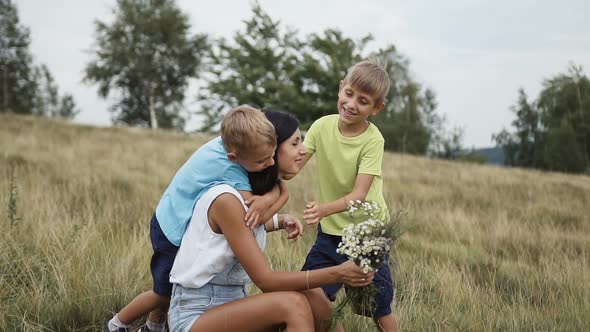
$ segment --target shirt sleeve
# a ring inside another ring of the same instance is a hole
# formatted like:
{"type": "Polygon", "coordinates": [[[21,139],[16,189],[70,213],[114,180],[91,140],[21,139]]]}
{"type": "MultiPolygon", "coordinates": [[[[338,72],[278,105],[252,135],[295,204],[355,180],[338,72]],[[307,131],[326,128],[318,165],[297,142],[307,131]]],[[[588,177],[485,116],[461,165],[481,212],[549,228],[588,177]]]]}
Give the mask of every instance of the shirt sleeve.
{"type": "Polygon", "coordinates": [[[248,191],[252,191],[247,174],[245,170],[241,169],[241,166],[237,165],[238,164],[234,164],[230,167],[229,167],[224,175],[224,179],[223,183],[229,184],[237,190],[248,191]]]}
{"type": "Polygon", "coordinates": [[[382,176],[382,164],[384,152],[384,140],[370,141],[366,149],[363,153],[360,162],[358,173],[361,174],[365,174],[377,176],[382,176]]]}
{"type": "Polygon", "coordinates": [[[305,135],[304,141],[303,143],[306,149],[307,153],[312,154],[316,153],[317,136],[316,132],[320,129],[317,128],[320,126],[316,120],[311,126],[305,135]]]}

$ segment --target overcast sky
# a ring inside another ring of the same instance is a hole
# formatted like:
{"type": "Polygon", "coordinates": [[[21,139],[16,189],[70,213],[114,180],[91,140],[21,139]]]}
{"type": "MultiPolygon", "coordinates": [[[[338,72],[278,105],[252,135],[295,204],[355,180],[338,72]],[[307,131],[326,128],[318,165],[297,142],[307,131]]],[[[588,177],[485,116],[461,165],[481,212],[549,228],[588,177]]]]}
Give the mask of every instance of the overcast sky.
{"type": "MultiPolygon", "coordinates": [[[[299,30],[301,36],[331,28],[339,29],[348,37],[359,38],[369,33],[374,34],[375,40],[368,48],[375,49],[393,43],[411,62],[410,68],[416,80],[436,91],[439,113],[447,116],[450,125],[463,127],[465,131],[464,146],[484,147],[493,145],[491,135],[510,125],[514,117],[508,108],[516,102],[518,88],[523,87],[530,98],[536,98],[541,88],[542,80],[567,70],[569,60],[581,65],[588,75],[590,68],[590,0],[548,1],[518,0],[481,1],[477,0],[438,1],[359,0],[260,0],[263,9],[275,20],[280,20],[282,24],[299,30]]],[[[91,57],[85,52],[93,45],[94,20],[110,21],[115,0],[98,0],[14,0],[18,8],[21,22],[31,29],[31,50],[37,62],[47,64],[62,92],[72,93],[78,106],[82,111],[76,118],[77,122],[101,125],[110,125],[109,102],[98,98],[96,87],[81,83],[84,68],[91,57]]],[[[190,16],[193,32],[203,32],[215,36],[231,37],[235,31],[244,29],[243,20],[252,16],[250,0],[219,0],[209,1],[181,0],[176,3],[190,16]]],[[[194,99],[195,91],[187,93],[187,104],[194,99]]],[[[186,129],[193,129],[199,125],[194,119],[186,129]]]]}

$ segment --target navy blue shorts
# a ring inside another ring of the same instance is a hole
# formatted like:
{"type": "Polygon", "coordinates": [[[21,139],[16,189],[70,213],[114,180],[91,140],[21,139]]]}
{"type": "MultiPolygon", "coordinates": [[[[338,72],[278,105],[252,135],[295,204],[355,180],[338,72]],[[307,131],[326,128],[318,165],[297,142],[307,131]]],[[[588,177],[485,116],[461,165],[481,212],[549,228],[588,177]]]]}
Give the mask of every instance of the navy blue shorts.
{"type": "Polygon", "coordinates": [[[153,291],[160,296],[170,297],[172,292],[172,285],[169,280],[172,267],[179,248],[170,242],[164,234],[154,213],[151,220],[150,227],[150,237],[153,250],[153,254],[151,259],[150,268],[153,280],[153,291]]]}
{"type": "MultiPolygon", "coordinates": [[[[307,256],[302,270],[314,270],[338,265],[348,260],[347,257],[336,252],[338,245],[341,241],[341,237],[327,234],[321,232],[321,228],[318,227],[318,234],[315,242],[307,256]]],[[[391,305],[393,301],[394,289],[389,266],[389,262],[385,262],[378,270],[374,277],[374,284],[377,290],[375,298],[376,308],[372,315],[376,319],[392,313],[391,305]]],[[[333,302],[336,300],[336,295],[343,285],[340,283],[324,286],[322,288],[327,297],[333,302]]]]}

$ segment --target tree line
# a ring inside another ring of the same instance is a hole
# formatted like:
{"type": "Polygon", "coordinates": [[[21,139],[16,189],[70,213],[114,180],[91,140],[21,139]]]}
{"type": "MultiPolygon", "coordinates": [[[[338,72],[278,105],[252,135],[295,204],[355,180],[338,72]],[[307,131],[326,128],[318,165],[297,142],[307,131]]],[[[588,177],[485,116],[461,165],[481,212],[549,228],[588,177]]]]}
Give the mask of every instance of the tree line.
{"type": "Polygon", "coordinates": [[[511,124],[514,130],[510,131],[504,129],[493,137],[497,144],[503,148],[507,164],[511,166],[535,168],[545,170],[575,173],[590,173],[590,81],[580,66],[571,63],[567,72],[558,74],[543,81],[541,92],[535,100],[530,100],[523,89],[519,90],[517,103],[511,107],[515,117],[511,124]]]}
{"type": "Polygon", "coordinates": [[[294,30],[271,18],[257,2],[253,4],[251,17],[244,21],[243,29],[235,33],[231,39],[217,38],[203,34],[190,35],[189,18],[180,11],[173,0],[119,0],[113,12],[115,18],[112,24],[96,21],[97,41],[85,73],[85,81],[98,84],[100,95],[106,97],[114,90],[119,91],[117,102],[112,107],[115,121],[146,126],[183,129],[187,117],[180,111],[189,79],[199,78],[202,86],[196,96],[199,106],[195,113],[202,118],[201,132],[215,130],[225,112],[233,106],[246,103],[262,107],[271,107],[291,112],[299,118],[304,128],[323,115],[334,113],[338,87],[348,68],[362,59],[374,56],[386,59],[393,84],[389,95],[386,109],[374,120],[386,138],[387,149],[416,154],[437,153],[446,145],[433,143],[446,139],[445,120],[435,112],[436,104],[434,92],[418,83],[409,73],[409,61],[391,45],[372,53],[365,50],[373,38],[370,34],[356,41],[334,28],[302,37],[294,30]]]}
{"type": "MultiPolygon", "coordinates": [[[[410,74],[408,59],[397,51],[393,44],[374,52],[367,52],[367,45],[374,41],[370,34],[356,41],[335,28],[304,36],[274,20],[257,3],[253,3],[251,17],[244,21],[243,28],[227,39],[191,32],[190,21],[173,0],[118,0],[112,11],[113,21],[95,21],[95,40],[89,52],[90,58],[84,70],[83,82],[97,86],[99,96],[115,100],[109,107],[114,123],[137,126],[183,129],[192,112],[202,119],[201,131],[215,131],[225,111],[236,105],[245,103],[263,107],[271,107],[291,112],[299,118],[304,129],[321,116],[335,112],[338,87],[348,68],[358,61],[374,55],[386,60],[392,83],[386,108],[374,121],[386,137],[387,149],[416,154],[442,153],[446,136],[445,119],[435,112],[436,101],[434,92],[418,83],[410,74]],[[198,101],[196,109],[189,111],[185,105],[187,86],[198,79],[200,89],[194,98],[198,101]]],[[[19,24],[15,5],[9,0],[0,0],[2,4],[2,42],[9,46],[1,49],[16,51],[2,52],[2,68],[7,67],[9,92],[1,95],[7,105],[2,111],[48,115],[68,113],[63,110],[76,106],[70,94],[57,98],[57,86],[46,66],[34,67],[28,48],[30,41],[28,29],[19,24]]],[[[76,112],[72,111],[67,115],[72,118],[76,112]]]]}
{"type": "MultiPolygon", "coordinates": [[[[298,116],[304,130],[317,118],[335,112],[338,87],[348,68],[362,59],[376,57],[386,61],[392,84],[387,99],[385,110],[372,119],[384,135],[387,150],[443,158],[482,161],[462,147],[463,128],[450,128],[444,116],[436,112],[437,103],[434,91],[418,82],[411,74],[410,61],[391,43],[375,51],[367,50],[374,41],[370,34],[358,39],[350,38],[336,28],[302,36],[294,29],[269,16],[257,2],[253,2],[251,15],[231,38],[220,38],[202,33],[191,33],[190,19],[173,0],[117,0],[112,12],[113,21],[95,20],[95,38],[83,76],[83,82],[97,86],[99,96],[115,100],[109,107],[114,124],[183,130],[189,117],[195,114],[201,118],[201,131],[215,131],[224,113],[234,105],[245,104],[286,110],[298,116]],[[199,89],[195,96],[187,96],[188,83],[197,81],[199,89]],[[199,101],[195,107],[186,107],[186,97],[199,101]]],[[[545,81],[543,90],[536,101],[529,102],[524,91],[520,90],[517,104],[512,107],[517,118],[513,121],[514,133],[505,129],[492,137],[504,150],[507,165],[573,172],[581,172],[590,169],[590,107],[588,78],[579,67],[572,65],[568,72],[545,81]]],[[[2,87],[0,94],[1,111],[73,118],[78,111],[70,94],[61,94],[48,68],[43,65],[35,65],[29,50],[30,38],[28,29],[19,23],[17,9],[11,0],[0,0],[0,64],[2,87]]]]}

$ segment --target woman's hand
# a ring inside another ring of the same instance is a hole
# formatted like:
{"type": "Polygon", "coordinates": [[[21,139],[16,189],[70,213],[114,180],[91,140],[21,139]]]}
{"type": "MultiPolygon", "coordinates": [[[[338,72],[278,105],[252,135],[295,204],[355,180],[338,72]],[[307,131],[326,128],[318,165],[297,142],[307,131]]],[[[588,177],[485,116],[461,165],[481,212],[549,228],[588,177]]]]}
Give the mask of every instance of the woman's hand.
{"type": "Polygon", "coordinates": [[[282,215],[283,221],[283,227],[287,233],[287,239],[296,239],[298,235],[299,236],[303,236],[304,230],[302,223],[297,219],[291,215],[285,214],[286,215],[282,215]]]}
{"type": "Polygon", "coordinates": [[[340,271],[341,282],[349,286],[354,287],[363,287],[369,285],[372,281],[374,277],[374,272],[363,273],[359,266],[350,260],[339,265],[340,271]]]}

